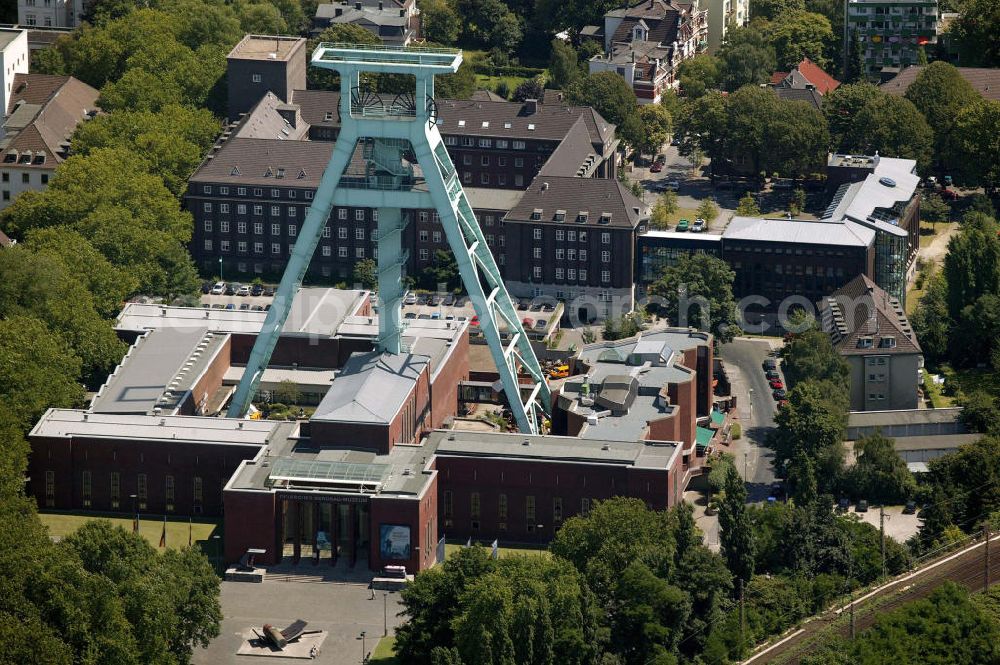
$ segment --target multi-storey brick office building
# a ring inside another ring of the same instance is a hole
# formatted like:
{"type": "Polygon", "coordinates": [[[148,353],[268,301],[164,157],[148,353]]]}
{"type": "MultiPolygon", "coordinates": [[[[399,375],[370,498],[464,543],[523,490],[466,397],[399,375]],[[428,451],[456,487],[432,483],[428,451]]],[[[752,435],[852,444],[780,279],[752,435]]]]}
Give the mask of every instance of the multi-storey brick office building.
{"type": "Polygon", "coordinates": [[[228,114],[231,120],[237,119],[241,114],[249,112],[267,92],[271,92],[284,101],[288,101],[295,87],[305,87],[307,52],[305,39],[286,36],[246,35],[231,51],[227,57],[228,114]]]}
{"type": "Polygon", "coordinates": [[[649,215],[649,208],[620,182],[614,179],[594,181],[573,177],[540,175],[532,184],[507,216],[505,223],[506,246],[499,258],[508,289],[515,295],[525,297],[547,296],[567,301],[577,310],[569,314],[583,321],[631,310],[634,302],[634,282],[636,235],[645,231],[649,215]]]}

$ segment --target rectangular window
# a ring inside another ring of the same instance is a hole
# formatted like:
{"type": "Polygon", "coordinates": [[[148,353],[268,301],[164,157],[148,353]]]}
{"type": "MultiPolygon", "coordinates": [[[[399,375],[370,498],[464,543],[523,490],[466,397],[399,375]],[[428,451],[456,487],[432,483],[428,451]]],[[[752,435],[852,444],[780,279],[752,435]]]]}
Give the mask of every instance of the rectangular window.
{"type": "Polygon", "coordinates": [[[90,507],[92,498],[92,475],[90,471],[82,471],[82,495],[84,507],[90,507]]]}
{"type": "Polygon", "coordinates": [[[541,279],[541,267],[537,266],[533,268],[533,278],[536,279],[541,279]]]}
{"type": "Polygon", "coordinates": [[[230,212],[230,207],[228,203],[223,203],[221,204],[220,205],[220,213],[227,214],[230,212]]]}
{"type": "Polygon", "coordinates": [[[587,279],[587,270],[585,269],[580,269],[578,275],[579,273],[579,280],[582,281],[586,281],[587,279]]]}
{"type": "Polygon", "coordinates": [[[237,195],[240,196],[246,196],[247,191],[247,187],[238,187],[237,190],[237,195]]]}
{"type": "Polygon", "coordinates": [[[482,174],[481,172],[481,184],[487,185],[490,181],[490,178],[488,173],[483,172],[482,174]]]}
{"type": "Polygon", "coordinates": [[[576,279],[576,270],[571,268],[567,270],[567,276],[568,280],[573,281],[577,280],[576,279]]]}
{"type": "Polygon", "coordinates": [[[553,497],[553,522],[561,522],[563,519],[563,503],[561,497],[553,497]]]}
{"type": "Polygon", "coordinates": [[[443,513],[445,518],[449,518],[453,517],[453,492],[450,490],[445,490],[443,493],[443,513]]]}
{"type": "Polygon", "coordinates": [[[364,221],[365,217],[365,211],[363,208],[355,209],[355,221],[364,221]]]}
{"type": "Polygon", "coordinates": [[[48,470],[45,473],[45,485],[46,507],[55,507],[55,476],[54,471],[48,470]]]}
{"type": "Polygon", "coordinates": [[[556,259],[559,260],[563,260],[565,257],[565,250],[562,248],[557,248],[556,251],[556,259]]]}
{"type": "Polygon", "coordinates": [[[579,250],[579,258],[582,262],[587,260],[587,251],[586,249],[583,249],[579,250]]]}
{"type": "Polygon", "coordinates": [[[501,521],[506,521],[508,514],[508,503],[507,496],[504,492],[498,495],[498,519],[501,521]]]}
{"type": "Polygon", "coordinates": [[[420,230],[418,233],[419,241],[423,242],[427,242],[429,237],[429,235],[428,231],[424,230],[420,230]]]}
{"type": "Polygon", "coordinates": [[[329,226],[325,226],[323,230],[322,237],[325,238],[330,238],[332,234],[331,228],[329,226]]]}
{"type": "Polygon", "coordinates": [[[429,258],[429,251],[426,249],[419,249],[419,257],[421,261],[427,261],[429,258]]]}
{"type": "Polygon", "coordinates": [[[542,249],[541,247],[534,247],[533,250],[533,258],[537,259],[541,259],[542,249]]]}
{"type": "Polygon", "coordinates": [[[338,214],[338,219],[341,220],[346,220],[347,218],[347,209],[345,208],[339,208],[337,212],[338,214]]]}
{"type": "Polygon", "coordinates": [[[254,188],[253,191],[253,195],[258,197],[263,196],[263,189],[261,188],[254,188]]]}
{"type": "Polygon", "coordinates": [[[230,241],[226,240],[222,240],[220,243],[220,251],[223,252],[229,252],[230,248],[230,241]]]}
{"type": "Polygon", "coordinates": [[[512,144],[513,149],[518,150],[524,150],[526,146],[525,141],[514,140],[512,144]]]}
{"type": "Polygon", "coordinates": [[[167,475],[165,478],[165,498],[168,505],[173,503],[175,500],[175,480],[173,475],[167,475]]]}
{"type": "Polygon", "coordinates": [[[480,511],[481,505],[479,492],[472,492],[470,495],[470,515],[472,519],[480,519],[480,511]]]}
{"type": "Polygon", "coordinates": [[[591,505],[591,500],[585,497],[581,499],[581,515],[584,517],[588,517],[590,513],[591,505]]]}
{"type": "Polygon", "coordinates": [[[238,204],[237,207],[237,214],[241,215],[245,215],[247,211],[247,208],[245,204],[238,204]]]}
{"type": "Polygon", "coordinates": [[[241,253],[246,253],[247,251],[247,242],[245,241],[242,241],[238,242],[238,252],[241,253]]]}
{"type": "Polygon", "coordinates": [[[137,474],[137,496],[139,503],[139,509],[145,509],[148,496],[147,479],[147,475],[143,473],[137,474]]]}
{"type": "Polygon", "coordinates": [[[255,242],[254,245],[254,253],[257,254],[263,254],[264,250],[264,244],[261,242],[255,242]]]}
{"type": "Polygon", "coordinates": [[[229,188],[226,186],[220,186],[219,193],[222,195],[228,195],[229,193],[229,188]]]}
{"type": "Polygon", "coordinates": [[[280,254],[281,252],[281,244],[279,243],[272,243],[271,246],[271,253],[274,254],[280,254]]]}
{"type": "Polygon", "coordinates": [[[323,245],[321,250],[322,252],[322,256],[326,257],[330,257],[331,255],[331,247],[327,245],[323,245]]]}
{"type": "Polygon", "coordinates": [[[363,247],[360,247],[356,248],[356,258],[357,258],[361,259],[365,257],[365,250],[363,247]]]}
{"type": "Polygon", "coordinates": [[[220,233],[228,234],[230,230],[230,223],[226,220],[222,220],[220,223],[220,233]]]}
{"type": "Polygon", "coordinates": [[[347,238],[347,228],[342,226],[338,228],[338,239],[346,240],[347,238]]]}
{"type": "Polygon", "coordinates": [[[195,505],[200,505],[203,500],[203,485],[201,477],[197,476],[193,478],[193,501],[195,505]]]}
{"type": "Polygon", "coordinates": [[[203,242],[203,247],[205,251],[212,251],[213,247],[213,243],[211,239],[205,239],[203,242]]]}
{"type": "Polygon", "coordinates": [[[289,237],[296,237],[297,233],[297,226],[293,224],[287,227],[287,232],[289,237]]]}
{"type": "Polygon", "coordinates": [[[533,239],[536,240],[541,240],[542,238],[542,229],[538,227],[537,227],[533,229],[533,239]]]}
{"type": "Polygon", "coordinates": [[[210,202],[204,202],[203,205],[203,210],[206,212],[212,212],[213,208],[212,203],[210,202]]]}
{"type": "Polygon", "coordinates": [[[212,232],[213,228],[213,224],[212,220],[208,219],[205,219],[203,225],[204,231],[207,232],[212,232]]]}
{"type": "Polygon", "coordinates": [[[440,231],[434,231],[432,234],[432,239],[434,243],[440,243],[442,239],[442,236],[440,231]]]}
{"type": "Polygon", "coordinates": [[[280,198],[280,190],[272,187],[271,192],[271,197],[274,198],[280,198]]]}
{"type": "Polygon", "coordinates": [[[463,165],[467,166],[471,166],[472,164],[472,156],[469,154],[464,154],[463,157],[463,165]]]}
{"type": "Polygon", "coordinates": [[[280,216],[281,212],[280,206],[276,205],[272,205],[270,209],[271,216],[274,217],[280,216]]]}
{"type": "Polygon", "coordinates": [[[281,225],[279,224],[271,224],[271,235],[278,236],[282,235],[281,234],[281,225]]]}
{"type": "Polygon", "coordinates": [[[603,232],[601,235],[601,240],[602,244],[610,244],[611,240],[611,236],[609,232],[603,232]]]}
{"type": "Polygon", "coordinates": [[[355,229],[355,236],[356,240],[364,240],[365,238],[365,229],[360,227],[355,229]]]}
{"type": "Polygon", "coordinates": [[[346,247],[340,246],[342,247],[338,247],[338,257],[341,258],[347,258],[348,254],[347,247],[346,247]]]}
{"type": "Polygon", "coordinates": [[[261,83],[262,81],[262,75],[258,73],[254,73],[253,75],[252,73],[252,82],[255,83],[261,83]]]}
{"type": "Polygon", "coordinates": [[[203,193],[207,194],[211,194],[212,192],[212,186],[210,185],[204,185],[203,188],[203,193]]]}
{"type": "Polygon", "coordinates": [[[241,235],[246,235],[247,231],[247,222],[237,222],[237,233],[241,235]]]}
{"type": "Polygon", "coordinates": [[[564,269],[562,268],[556,268],[555,272],[555,276],[557,280],[561,280],[564,279],[564,269]]]}
{"type": "Polygon", "coordinates": [[[110,479],[110,494],[112,502],[112,507],[117,507],[121,497],[121,493],[120,472],[112,471],[110,479]]]}
{"type": "Polygon", "coordinates": [[[263,214],[263,206],[258,204],[253,206],[253,214],[256,216],[262,216],[263,214]]]}
{"type": "Polygon", "coordinates": [[[611,253],[608,251],[602,251],[601,254],[601,259],[603,263],[610,263],[610,259],[611,253]]]}
{"type": "Polygon", "coordinates": [[[531,495],[525,496],[525,515],[527,523],[534,528],[536,519],[535,502],[535,496],[531,495]]]}
{"type": "Polygon", "coordinates": [[[602,271],[601,272],[601,281],[604,282],[610,282],[610,271],[604,270],[602,271]]]}

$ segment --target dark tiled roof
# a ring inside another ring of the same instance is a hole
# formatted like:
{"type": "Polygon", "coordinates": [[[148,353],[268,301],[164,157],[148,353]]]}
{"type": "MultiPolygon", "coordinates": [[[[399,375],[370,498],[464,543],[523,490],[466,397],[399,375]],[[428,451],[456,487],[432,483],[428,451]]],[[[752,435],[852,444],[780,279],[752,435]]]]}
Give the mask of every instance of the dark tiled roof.
{"type": "Polygon", "coordinates": [[[0,140],[0,147],[5,157],[15,152],[22,154],[32,152],[31,165],[52,168],[64,158],[69,139],[79,123],[85,120],[88,114],[96,111],[96,102],[99,94],[97,90],[72,77],[35,74],[17,74],[14,79],[11,100],[8,110],[10,116],[5,120],[6,138],[0,140]],[[43,154],[44,160],[38,160],[43,154]]]}
{"type": "MultiPolygon", "coordinates": [[[[566,135],[580,117],[584,116],[595,137],[595,142],[602,142],[613,134],[614,127],[589,107],[538,103],[532,113],[528,105],[517,102],[472,100],[442,100],[438,100],[439,128],[443,135],[456,134],[498,138],[536,139],[558,141],[566,135]]],[[[335,127],[339,125],[338,107],[340,95],[338,91],[294,90],[292,101],[300,106],[303,119],[310,125],[324,127],[335,127]],[[328,113],[332,114],[330,120],[325,119],[328,113]]]]}
{"type": "Polygon", "coordinates": [[[190,180],[194,182],[222,183],[311,188],[317,187],[332,154],[334,143],[324,141],[279,141],[270,139],[236,138],[223,143],[221,148],[205,161],[190,180]],[[278,178],[279,169],[284,169],[284,178],[278,178]],[[267,175],[269,168],[272,175],[267,175]]]}
{"type": "Polygon", "coordinates": [[[795,68],[813,85],[814,85],[822,96],[833,90],[840,86],[840,82],[825,72],[825,71],[806,57],[795,68]]]}
{"type": "MultiPolygon", "coordinates": [[[[986,100],[1000,101],[1000,68],[982,68],[958,67],[959,74],[986,100]]],[[[880,86],[883,91],[895,95],[903,95],[922,70],[923,66],[911,66],[904,69],[895,77],[880,86]]]]}
{"type": "Polygon", "coordinates": [[[581,178],[556,176],[548,177],[539,175],[530,185],[519,202],[505,218],[505,223],[517,222],[536,223],[560,223],[555,220],[556,211],[564,211],[566,226],[580,226],[578,218],[582,212],[587,214],[586,225],[594,227],[606,226],[600,222],[603,213],[611,213],[611,219],[607,226],[633,228],[642,219],[648,217],[648,207],[620,182],[614,179],[581,178]],[[531,220],[534,210],[541,210],[541,220],[531,220]]]}
{"type": "Polygon", "coordinates": [[[777,96],[781,99],[789,101],[804,101],[813,105],[815,108],[820,109],[822,105],[822,97],[818,91],[814,89],[798,89],[778,87],[774,89],[777,96]]]}
{"type": "Polygon", "coordinates": [[[504,102],[508,100],[491,91],[485,90],[477,90],[472,95],[470,99],[474,101],[504,102]]]}
{"type": "Polygon", "coordinates": [[[820,302],[820,307],[824,325],[830,334],[834,345],[842,355],[856,355],[909,354],[922,352],[915,335],[899,302],[884,291],[865,275],[859,275],[829,297],[820,302]],[[870,337],[871,343],[861,341],[870,337]]]}
{"type": "Polygon", "coordinates": [[[255,138],[285,140],[299,140],[308,134],[308,124],[300,119],[293,128],[278,111],[287,106],[273,92],[268,91],[252,110],[239,122],[233,133],[233,138],[255,138]]]}

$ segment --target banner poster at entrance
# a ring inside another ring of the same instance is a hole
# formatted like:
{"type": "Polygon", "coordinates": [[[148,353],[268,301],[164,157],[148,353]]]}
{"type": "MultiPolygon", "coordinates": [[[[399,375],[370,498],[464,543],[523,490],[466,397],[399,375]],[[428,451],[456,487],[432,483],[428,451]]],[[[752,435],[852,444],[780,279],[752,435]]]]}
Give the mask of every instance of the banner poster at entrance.
{"type": "Polygon", "coordinates": [[[442,536],[439,541],[437,545],[436,558],[436,563],[443,563],[446,557],[445,536],[442,536]]]}
{"type": "Polygon", "coordinates": [[[389,559],[406,560],[410,558],[411,545],[410,538],[410,527],[405,525],[394,525],[380,524],[380,554],[383,559],[389,559]]]}

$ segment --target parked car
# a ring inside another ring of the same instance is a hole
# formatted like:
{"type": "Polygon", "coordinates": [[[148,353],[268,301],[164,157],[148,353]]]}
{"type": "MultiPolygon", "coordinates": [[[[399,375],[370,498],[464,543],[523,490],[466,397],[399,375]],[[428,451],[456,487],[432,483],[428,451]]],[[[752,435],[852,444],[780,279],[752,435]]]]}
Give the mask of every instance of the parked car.
{"type": "Polygon", "coordinates": [[[841,512],[847,512],[851,503],[847,497],[843,497],[838,500],[837,510],[841,512]]]}
{"type": "Polygon", "coordinates": [[[250,304],[248,303],[242,303],[239,307],[240,312],[241,311],[249,311],[250,309],[250,304]]]}
{"type": "Polygon", "coordinates": [[[272,306],[271,305],[270,303],[265,305],[264,304],[263,311],[265,311],[265,312],[270,310],[272,306]]]}
{"type": "Polygon", "coordinates": [[[777,498],[782,498],[784,495],[784,488],[782,482],[775,482],[771,484],[769,496],[777,498]]]}
{"type": "Polygon", "coordinates": [[[868,501],[864,499],[859,499],[856,505],[856,512],[867,512],[869,506],[868,501]]]}
{"type": "Polygon", "coordinates": [[[251,287],[247,285],[242,285],[237,291],[236,295],[243,297],[247,297],[251,295],[251,287]]]}
{"type": "Polygon", "coordinates": [[[911,500],[906,502],[903,510],[903,514],[912,514],[916,513],[917,509],[917,505],[915,501],[911,500]]]}
{"type": "Polygon", "coordinates": [[[265,287],[262,295],[268,297],[273,297],[275,294],[275,288],[273,287],[265,287]]]}
{"type": "Polygon", "coordinates": [[[569,376],[569,365],[560,365],[549,370],[549,379],[556,379],[565,378],[569,376]]]}
{"type": "Polygon", "coordinates": [[[925,178],[923,184],[924,188],[935,189],[938,183],[936,176],[930,176],[925,178]]]}
{"type": "Polygon", "coordinates": [[[529,311],[534,312],[538,312],[542,310],[542,304],[537,302],[533,302],[529,307],[529,311]]]}
{"type": "Polygon", "coordinates": [[[681,232],[685,232],[689,230],[690,222],[686,219],[682,219],[678,221],[678,222],[675,228],[676,231],[681,232]]]}
{"type": "Polygon", "coordinates": [[[765,371],[777,371],[777,361],[771,358],[767,358],[763,363],[763,367],[765,371]]]}
{"type": "Polygon", "coordinates": [[[768,380],[778,379],[781,377],[776,369],[770,369],[765,372],[765,375],[768,380]]]}
{"type": "Polygon", "coordinates": [[[783,389],[784,387],[783,383],[781,379],[771,379],[769,382],[770,387],[773,389],[783,389]]]}
{"type": "Polygon", "coordinates": [[[225,305],[225,309],[228,310],[235,310],[235,304],[233,303],[229,303],[225,305]]]}
{"type": "Polygon", "coordinates": [[[211,289],[210,293],[213,295],[222,295],[225,293],[227,286],[225,282],[220,281],[216,283],[211,289]]]}
{"type": "Polygon", "coordinates": [[[669,189],[673,191],[677,191],[680,187],[680,183],[675,179],[670,179],[662,181],[664,189],[669,189]]]}
{"type": "Polygon", "coordinates": [[[478,315],[473,315],[470,321],[470,325],[478,327],[480,324],[478,315]]]}
{"type": "Polygon", "coordinates": [[[416,317],[416,313],[414,312],[408,312],[404,314],[404,318],[407,319],[415,319],[416,317]]]}
{"type": "Polygon", "coordinates": [[[201,294],[209,294],[213,287],[213,283],[209,282],[203,282],[201,285],[201,294]]]}
{"type": "Polygon", "coordinates": [[[235,295],[241,285],[232,283],[225,286],[225,295],[231,296],[235,295]]]}
{"type": "Polygon", "coordinates": [[[775,401],[780,401],[786,399],[786,391],[783,389],[774,389],[772,392],[772,396],[775,401]]]}
{"type": "Polygon", "coordinates": [[[650,173],[657,173],[661,172],[663,168],[663,164],[659,162],[654,162],[650,167],[650,173]]]}
{"type": "Polygon", "coordinates": [[[960,197],[956,191],[950,189],[944,188],[939,193],[942,199],[954,201],[960,197]]]}
{"type": "Polygon", "coordinates": [[[526,317],[522,320],[522,323],[523,327],[530,329],[534,324],[534,320],[530,318],[526,317]]]}
{"type": "Polygon", "coordinates": [[[251,295],[255,297],[262,295],[264,290],[263,286],[259,284],[254,284],[251,288],[251,295]]]}
{"type": "Polygon", "coordinates": [[[944,186],[946,187],[950,187],[953,185],[953,181],[952,176],[948,175],[945,175],[943,181],[944,186]]]}
{"type": "Polygon", "coordinates": [[[681,142],[681,138],[675,135],[672,139],[670,144],[673,146],[679,146],[681,142]]]}
{"type": "Polygon", "coordinates": [[[438,312],[435,312],[431,313],[430,318],[433,320],[437,320],[441,318],[441,314],[438,312]]]}
{"type": "Polygon", "coordinates": [[[547,320],[543,319],[540,319],[535,322],[535,328],[538,329],[545,329],[547,325],[547,320]]]}
{"type": "Polygon", "coordinates": [[[261,305],[255,305],[250,309],[253,311],[264,311],[264,307],[261,305]]]}
{"type": "Polygon", "coordinates": [[[700,218],[695,220],[691,227],[690,231],[695,233],[702,232],[706,229],[706,221],[700,218]]]}
{"type": "Polygon", "coordinates": [[[428,314],[419,314],[416,319],[423,320],[429,320],[432,316],[428,314]]]}
{"type": "Polygon", "coordinates": [[[406,305],[414,305],[417,303],[417,299],[416,295],[411,292],[407,292],[402,302],[406,305]]]}
{"type": "Polygon", "coordinates": [[[546,313],[550,313],[554,311],[554,307],[551,305],[545,304],[541,306],[541,311],[546,313]]]}
{"type": "Polygon", "coordinates": [[[527,311],[529,308],[529,302],[524,300],[520,300],[517,305],[517,309],[521,311],[527,311]]]}
{"type": "Polygon", "coordinates": [[[455,297],[450,294],[443,299],[442,304],[445,306],[452,307],[455,303],[455,297]]]}
{"type": "Polygon", "coordinates": [[[224,305],[220,303],[217,303],[211,306],[214,309],[225,309],[225,305],[224,305]]]}
{"type": "Polygon", "coordinates": [[[420,305],[424,305],[428,304],[429,297],[425,294],[421,294],[417,296],[417,304],[420,305]]]}

